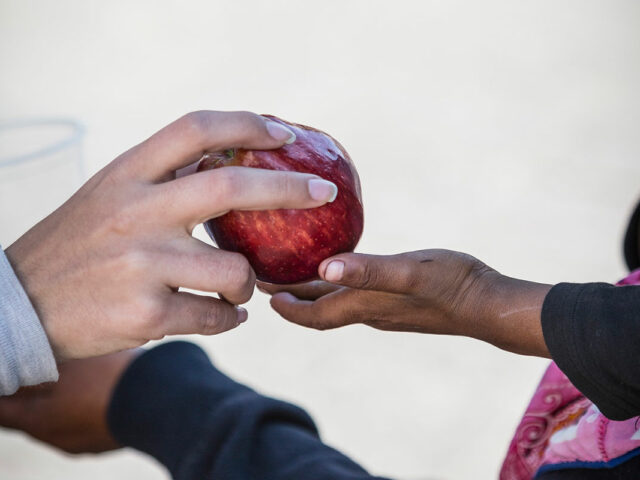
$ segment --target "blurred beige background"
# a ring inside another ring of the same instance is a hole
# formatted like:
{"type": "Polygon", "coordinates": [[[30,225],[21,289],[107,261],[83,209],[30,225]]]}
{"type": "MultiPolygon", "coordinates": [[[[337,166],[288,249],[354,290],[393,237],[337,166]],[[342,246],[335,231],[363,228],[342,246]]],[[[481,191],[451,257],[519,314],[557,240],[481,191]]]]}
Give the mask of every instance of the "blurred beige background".
{"type": "MultiPolygon", "coordinates": [[[[85,167],[90,173],[180,115],[193,109],[249,109],[326,129],[346,146],[360,170],[365,199],[366,227],[359,251],[385,253],[442,246],[470,252],[506,274],[547,282],[615,280],[624,273],[619,243],[630,207],[640,193],[640,4],[635,0],[594,0],[380,1],[376,0],[178,1],[0,0],[0,118],[71,115],[86,124],[85,167]]],[[[232,333],[212,338],[191,338],[205,347],[223,369],[260,390],[300,403],[317,419],[324,438],[378,474],[407,479],[494,479],[511,435],[546,362],[512,355],[475,341],[454,338],[382,333],[358,326],[323,334],[288,325],[269,310],[266,298],[258,292],[249,305],[250,321],[232,333]]],[[[14,480],[51,479],[166,479],[163,469],[134,452],[72,458],[44,448],[15,433],[0,431],[0,477],[14,480]]]]}

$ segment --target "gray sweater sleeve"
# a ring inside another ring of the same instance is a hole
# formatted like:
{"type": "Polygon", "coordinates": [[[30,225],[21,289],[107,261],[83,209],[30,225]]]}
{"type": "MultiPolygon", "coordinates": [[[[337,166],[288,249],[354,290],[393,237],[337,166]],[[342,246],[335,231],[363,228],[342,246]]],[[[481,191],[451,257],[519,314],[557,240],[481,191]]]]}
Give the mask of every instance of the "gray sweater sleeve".
{"type": "Polygon", "coordinates": [[[0,395],[11,395],[20,387],[58,380],[58,373],[56,363],[46,335],[37,315],[27,295],[15,274],[2,249],[0,247],[0,395]]]}

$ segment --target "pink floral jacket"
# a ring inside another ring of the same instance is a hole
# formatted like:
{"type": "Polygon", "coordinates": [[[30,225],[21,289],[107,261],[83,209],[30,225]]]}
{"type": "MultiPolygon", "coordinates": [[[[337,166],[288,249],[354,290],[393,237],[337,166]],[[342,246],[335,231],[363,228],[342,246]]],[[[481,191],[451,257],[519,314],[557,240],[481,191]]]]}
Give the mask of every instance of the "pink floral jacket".
{"type": "MultiPolygon", "coordinates": [[[[638,417],[623,421],[612,421],[603,416],[595,405],[577,390],[553,361],[545,373],[517,429],[510,445],[500,473],[500,480],[529,480],[546,471],[575,468],[611,468],[635,456],[640,454],[640,421],[638,417]]],[[[633,285],[640,284],[640,268],[618,283],[618,285],[633,285]]]]}

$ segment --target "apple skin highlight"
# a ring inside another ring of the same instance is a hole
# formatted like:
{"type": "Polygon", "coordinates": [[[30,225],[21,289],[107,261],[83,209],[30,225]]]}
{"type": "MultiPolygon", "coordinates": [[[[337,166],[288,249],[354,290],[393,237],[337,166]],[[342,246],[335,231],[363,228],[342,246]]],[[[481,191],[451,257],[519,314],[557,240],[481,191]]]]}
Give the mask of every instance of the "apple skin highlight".
{"type": "Polygon", "coordinates": [[[341,144],[324,132],[307,126],[286,122],[274,116],[264,115],[269,119],[284,125],[295,133],[296,141],[275,150],[250,150],[240,149],[205,155],[198,166],[198,171],[234,166],[310,173],[332,182],[339,188],[336,200],[319,207],[305,210],[287,209],[259,211],[232,211],[220,217],[205,221],[205,229],[218,246],[222,249],[241,253],[246,257],[256,273],[258,279],[269,283],[288,284],[312,280],[318,277],[317,267],[326,258],[339,253],[353,251],[361,237],[364,219],[360,181],[352,161],[341,144]]]}

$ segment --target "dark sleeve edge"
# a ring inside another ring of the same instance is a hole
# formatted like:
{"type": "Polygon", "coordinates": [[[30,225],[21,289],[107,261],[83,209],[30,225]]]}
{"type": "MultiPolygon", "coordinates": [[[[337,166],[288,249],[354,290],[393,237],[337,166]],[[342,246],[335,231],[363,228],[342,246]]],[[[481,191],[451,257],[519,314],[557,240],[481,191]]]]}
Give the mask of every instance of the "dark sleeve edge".
{"type": "Polygon", "coordinates": [[[617,399],[612,391],[592,380],[593,374],[589,369],[583,359],[585,348],[581,348],[581,344],[577,334],[580,328],[579,321],[576,314],[581,297],[591,288],[600,286],[613,287],[608,284],[583,284],[561,283],[552,288],[547,295],[543,304],[541,317],[543,336],[553,360],[579,391],[595,404],[606,417],[612,420],[624,420],[637,416],[637,412],[629,407],[625,399],[617,399]]]}

